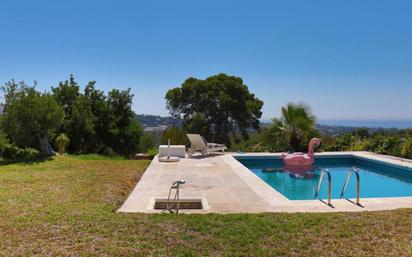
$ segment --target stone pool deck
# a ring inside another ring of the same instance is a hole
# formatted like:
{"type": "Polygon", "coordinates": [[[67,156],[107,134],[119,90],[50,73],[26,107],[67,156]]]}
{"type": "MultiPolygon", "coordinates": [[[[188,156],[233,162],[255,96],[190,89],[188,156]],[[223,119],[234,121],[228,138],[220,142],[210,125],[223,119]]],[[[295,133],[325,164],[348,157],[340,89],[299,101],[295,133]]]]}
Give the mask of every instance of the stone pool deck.
{"type": "MultiPolygon", "coordinates": [[[[128,198],[118,212],[159,213],[159,210],[154,210],[155,199],[166,199],[171,185],[175,180],[185,180],[186,184],[182,185],[180,193],[181,199],[193,199],[202,200],[203,210],[181,210],[182,213],[250,213],[273,212],[345,212],[387,210],[401,208],[412,208],[412,197],[380,198],[361,198],[362,208],[345,199],[332,199],[333,208],[319,200],[289,200],[251,172],[234,158],[234,153],[203,158],[199,157],[183,158],[177,163],[169,163],[159,162],[157,158],[154,159],[128,198]]],[[[316,154],[319,155],[355,156],[412,168],[412,161],[365,152],[329,152],[316,154]]],[[[248,153],[241,156],[268,156],[279,157],[281,154],[261,153],[248,153]]]]}

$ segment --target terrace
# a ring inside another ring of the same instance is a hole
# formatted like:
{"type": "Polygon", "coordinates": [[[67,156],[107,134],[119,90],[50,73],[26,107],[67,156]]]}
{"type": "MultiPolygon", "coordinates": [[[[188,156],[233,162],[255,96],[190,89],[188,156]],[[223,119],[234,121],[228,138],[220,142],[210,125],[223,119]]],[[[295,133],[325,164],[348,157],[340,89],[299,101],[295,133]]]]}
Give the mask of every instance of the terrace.
{"type": "MultiPolygon", "coordinates": [[[[181,199],[200,200],[204,207],[200,210],[181,210],[186,213],[248,213],[271,212],[350,212],[384,210],[412,207],[412,197],[361,198],[361,207],[346,199],[332,199],[333,208],[327,205],[324,201],[316,200],[290,200],[266,183],[233,157],[244,158],[257,158],[268,157],[279,158],[280,154],[272,153],[251,153],[247,154],[233,154],[219,155],[206,158],[182,158],[178,163],[162,163],[155,158],[152,162],[139,182],[118,212],[132,212],[155,213],[160,211],[153,209],[156,199],[166,199],[172,182],[181,179],[185,180],[186,184],[181,187],[181,199]]],[[[355,157],[402,167],[412,170],[412,162],[408,160],[380,155],[367,152],[327,152],[317,154],[316,157],[355,157]]]]}

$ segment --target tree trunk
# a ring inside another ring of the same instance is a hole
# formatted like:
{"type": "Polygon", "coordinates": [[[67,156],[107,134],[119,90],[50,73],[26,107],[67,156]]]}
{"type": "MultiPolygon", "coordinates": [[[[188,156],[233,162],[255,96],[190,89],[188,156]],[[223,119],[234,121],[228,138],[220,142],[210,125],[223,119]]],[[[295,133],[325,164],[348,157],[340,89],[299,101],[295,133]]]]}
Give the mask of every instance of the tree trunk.
{"type": "Polygon", "coordinates": [[[51,156],[55,154],[55,153],[50,144],[48,140],[48,137],[43,135],[38,135],[39,142],[40,144],[41,154],[45,156],[51,156]]]}

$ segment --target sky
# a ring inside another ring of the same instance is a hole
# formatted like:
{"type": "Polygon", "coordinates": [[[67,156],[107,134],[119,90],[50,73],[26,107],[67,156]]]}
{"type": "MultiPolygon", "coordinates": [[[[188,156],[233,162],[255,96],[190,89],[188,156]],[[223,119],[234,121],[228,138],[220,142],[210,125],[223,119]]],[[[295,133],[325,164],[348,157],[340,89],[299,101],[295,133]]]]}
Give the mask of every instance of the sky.
{"type": "Polygon", "coordinates": [[[133,108],[136,113],[168,115],[164,98],[167,89],[179,86],[188,76],[203,79],[221,72],[241,77],[251,92],[264,101],[263,118],[268,119],[279,116],[281,106],[289,102],[303,102],[311,106],[314,113],[320,120],[393,120],[412,119],[412,1],[360,0],[223,1],[101,1],[84,1],[38,0],[34,1],[2,0],[0,4],[0,80],[2,84],[11,79],[30,83],[36,79],[39,90],[48,90],[73,74],[81,85],[91,80],[97,80],[97,87],[106,91],[114,88],[125,89],[130,87],[135,95],[133,108]]]}

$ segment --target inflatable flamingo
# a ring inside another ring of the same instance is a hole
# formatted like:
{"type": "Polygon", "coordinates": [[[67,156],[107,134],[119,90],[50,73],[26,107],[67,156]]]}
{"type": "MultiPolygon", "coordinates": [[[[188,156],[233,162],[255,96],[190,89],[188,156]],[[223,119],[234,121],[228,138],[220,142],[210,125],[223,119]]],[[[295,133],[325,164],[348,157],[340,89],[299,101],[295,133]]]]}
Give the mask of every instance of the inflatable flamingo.
{"type": "Polygon", "coordinates": [[[313,164],[314,162],[314,148],[319,146],[321,142],[321,140],[317,138],[314,138],[310,140],[308,147],[308,153],[306,154],[301,152],[297,153],[289,154],[282,154],[283,162],[284,160],[285,165],[290,166],[309,166],[313,164]]]}
{"type": "Polygon", "coordinates": [[[291,177],[299,179],[307,179],[309,180],[313,178],[313,170],[314,170],[312,165],[306,166],[298,166],[294,165],[294,166],[285,165],[283,168],[284,171],[288,173],[291,177]]]}

